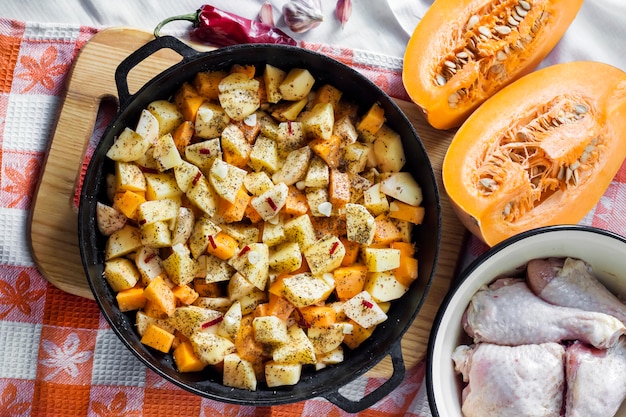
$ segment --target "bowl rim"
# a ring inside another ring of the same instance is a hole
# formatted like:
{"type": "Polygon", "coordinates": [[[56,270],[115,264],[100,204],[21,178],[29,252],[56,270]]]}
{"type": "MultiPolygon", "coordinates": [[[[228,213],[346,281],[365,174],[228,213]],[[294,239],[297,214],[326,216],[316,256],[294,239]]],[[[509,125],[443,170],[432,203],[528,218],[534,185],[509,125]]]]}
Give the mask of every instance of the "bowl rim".
{"type": "MultiPolygon", "coordinates": [[[[449,307],[465,284],[487,261],[519,243],[548,234],[556,235],[569,233],[584,234],[614,241],[626,245],[626,237],[611,231],[592,226],[580,224],[564,224],[539,227],[519,233],[500,242],[479,255],[462,270],[453,281],[451,287],[444,298],[435,316],[429,337],[426,355],[426,368],[425,372],[427,399],[433,417],[453,417],[441,414],[437,405],[437,393],[435,387],[435,373],[434,364],[437,357],[437,345],[439,333],[444,327],[443,323],[449,307]]],[[[519,267],[526,263],[521,261],[519,267]]],[[[498,277],[492,275],[492,280],[498,277]]]]}

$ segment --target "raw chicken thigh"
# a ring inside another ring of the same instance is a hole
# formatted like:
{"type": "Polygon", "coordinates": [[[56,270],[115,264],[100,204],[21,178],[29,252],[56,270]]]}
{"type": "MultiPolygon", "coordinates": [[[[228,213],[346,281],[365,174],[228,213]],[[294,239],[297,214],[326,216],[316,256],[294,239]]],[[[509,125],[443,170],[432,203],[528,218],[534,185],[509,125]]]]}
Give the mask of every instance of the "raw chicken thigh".
{"type": "Polygon", "coordinates": [[[590,266],[582,260],[570,258],[550,258],[546,259],[536,259],[529,262],[527,266],[527,281],[529,286],[539,297],[552,304],[569,307],[575,307],[583,310],[600,312],[614,316],[626,324],[626,304],[623,303],[592,275],[590,266]]]}
{"type": "Polygon", "coordinates": [[[615,415],[621,404],[626,397],[626,339],[621,338],[618,344],[607,350],[599,350],[577,342],[567,348],[565,357],[566,365],[567,392],[566,397],[566,417],[605,417],[615,415]]]}
{"type": "Polygon", "coordinates": [[[472,346],[462,345],[456,348],[453,355],[456,371],[461,373],[464,381],[469,384],[463,389],[462,410],[464,417],[485,417],[489,416],[510,417],[559,417],[562,407],[565,376],[563,361],[565,351],[562,345],[555,343],[515,346],[503,346],[485,343],[472,346]]]}
{"type": "Polygon", "coordinates": [[[484,342],[506,345],[534,344],[572,340],[584,341],[598,348],[606,348],[614,345],[625,331],[625,325],[614,317],[601,313],[584,311],[579,309],[557,306],[551,304],[541,299],[532,292],[523,279],[505,278],[497,280],[489,286],[478,291],[473,297],[463,317],[463,326],[468,335],[473,338],[475,343],[484,342]]]}

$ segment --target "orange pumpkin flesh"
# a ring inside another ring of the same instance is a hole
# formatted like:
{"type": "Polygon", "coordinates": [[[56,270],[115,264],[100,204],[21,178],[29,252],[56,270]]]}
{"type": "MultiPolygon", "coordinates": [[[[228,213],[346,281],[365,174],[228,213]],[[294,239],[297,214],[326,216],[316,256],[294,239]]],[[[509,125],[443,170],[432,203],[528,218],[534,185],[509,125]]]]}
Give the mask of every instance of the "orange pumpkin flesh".
{"type": "Polygon", "coordinates": [[[597,203],[626,158],[626,73],[606,64],[591,62],[572,62],[548,67],[529,74],[498,92],[474,112],[457,131],[451,142],[444,159],[442,169],[444,187],[460,220],[474,234],[491,246],[515,234],[541,226],[578,223],[597,203]]]}
{"type": "Polygon", "coordinates": [[[483,102],[501,88],[533,70],[558,42],[575,17],[584,0],[437,0],[432,4],[416,27],[407,45],[403,66],[403,82],[408,95],[424,112],[429,123],[437,129],[448,129],[457,127],[483,102]]]}

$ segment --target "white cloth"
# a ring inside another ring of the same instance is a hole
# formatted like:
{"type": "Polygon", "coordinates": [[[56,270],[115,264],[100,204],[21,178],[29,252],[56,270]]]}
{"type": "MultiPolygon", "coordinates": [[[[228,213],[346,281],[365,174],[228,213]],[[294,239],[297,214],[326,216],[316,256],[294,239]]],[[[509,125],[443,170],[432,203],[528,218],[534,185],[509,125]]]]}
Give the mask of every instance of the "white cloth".
{"type": "MultiPolygon", "coordinates": [[[[57,0],[53,2],[42,2],[38,0],[1,0],[0,16],[26,21],[81,24],[98,27],[111,26],[130,26],[152,31],[160,21],[170,16],[192,13],[205,3],[255,20],[265,0],[172,0],[57,0]]],[[[434,0],[352,0],[352,15],[343,29],[335,16],[336,0],[321,0],[325,21],[314,29],[301,34],[294,34],[287,29],[282,19],[282,7],[288,0],[271,0],[275,24],[298,40],[343,46],[402,58],[412,30],[434,0]]],[[[587,0],[558,45],[544,61],[541,66],[576,60],[592,60],[607,63],[626,71],[626,0],[587,0]]],[[[164,28],[164,33],[176,34],[189,28],[188,23],[173,23],[164,28]]]]}

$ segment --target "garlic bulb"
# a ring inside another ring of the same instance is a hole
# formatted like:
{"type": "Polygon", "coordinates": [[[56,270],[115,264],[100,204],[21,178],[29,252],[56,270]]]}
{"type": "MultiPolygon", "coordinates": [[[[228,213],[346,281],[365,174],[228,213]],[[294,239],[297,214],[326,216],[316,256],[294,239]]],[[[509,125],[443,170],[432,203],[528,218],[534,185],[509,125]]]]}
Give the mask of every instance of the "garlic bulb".
{"type": "Polygon", "coordinates": [[[283,18],[288,27],[294,32],[298,33],[305,32],[318,26],[323,20],[322,8],[320,0],[293,0],[286,3],[283,7],[283,18]]]}

